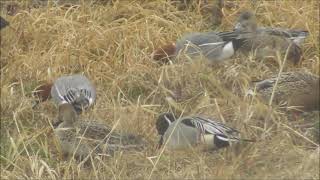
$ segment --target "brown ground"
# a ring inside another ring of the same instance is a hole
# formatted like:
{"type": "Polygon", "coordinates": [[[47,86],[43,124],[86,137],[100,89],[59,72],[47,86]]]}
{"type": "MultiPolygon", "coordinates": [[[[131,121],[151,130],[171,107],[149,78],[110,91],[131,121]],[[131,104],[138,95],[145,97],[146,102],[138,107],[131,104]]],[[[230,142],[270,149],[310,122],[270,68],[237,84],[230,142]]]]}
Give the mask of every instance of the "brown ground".
{"type": "MultiPolygon", "coordinates": [[[[76,8],[43,7],[20,11],[14,17],[7,16],[3,10],[0,14],[11,22],[11,27],[1,30],[1,178],[13,179],[26,177],[44,179],[77,178],[86,179],[91,178],[106,179],[151,178],[156,179],[183,178],[198,179],[202,178],[231,179],[276,179],[280,178],[293,179],[319,179],[319,140],[314,135],[312,125],[319,120],[319,113],[308,113],[297,116],[284,112],[277,105],[270,108],[258,101],[244,96],[252,80],[262,79],[280,71],[277,63],[262,62],[250,57],[237,57],[223,65],[207,66],[204,62],[189,64],[180,62],[169,65],[161,66],[151,61],[150,55],[155,48],[173,41],[185,32],[215,30],[220,31],[232,29],[237,13],[244,9],[256,10],[259,23],[265,26],[270,26],[307,29],[310,34],[303,46],[305,59],[300,67],[319,75],[319,3],[315,1],[257,1],[255,5],[245,1],[235,1],[233,6],[223,9],[224,17],[219,27],[212,27],[212,14],[201,14],[197,6],[192,10],[178,10],[163,0],[151,1],[121,1],[108,6],[83,4],[76,8]],[[49,82],[60,76],[80,72],[85,74],[97,85],[98,97],[96,106],[82,116],[92,117],[110,125],[120,122],[117,128],[144,136],[150,143],[150,148],[146,152],[131,154],[118,153],[113,157],[102,160],[96,159],[93,167],[89,168],[72,161],[65,161],[60,159],[49,122],[54,120],[57,110],[51,101],[40,104],[38,108],[33,111],[31,94],[32,90],[44,82],[49,82]],[[210,153],[192,149],[187,152],[171,152],[154,150],[157,140],[156,131],[154,125],[157,114],[170,110],[187,114],[196,113],[223,119],[229,125],[241,131],[244,137],[258,139],[255,144],[246,144],[210,153]]],[[[291,67],[284,67],[284,71],[296,69],[291,67]]]]}

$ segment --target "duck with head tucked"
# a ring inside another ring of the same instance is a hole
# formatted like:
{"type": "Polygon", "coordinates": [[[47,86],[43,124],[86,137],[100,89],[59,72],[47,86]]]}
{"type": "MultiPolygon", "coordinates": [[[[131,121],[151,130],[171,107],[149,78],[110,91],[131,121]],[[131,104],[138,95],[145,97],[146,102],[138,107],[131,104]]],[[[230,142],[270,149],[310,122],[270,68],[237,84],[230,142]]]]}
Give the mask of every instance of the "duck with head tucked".
{"type": "MultiPolygon", "coordinates": [[[[270,100],[273,90],[274,94],[273,101],[274,103],[279,104],[286,101],[287,106],[293,106],[297,109],[303,110],[304,111],[308,111],[319,110],[320,103],[319,90],[320,81],[319,76],[306,72],[295,71],[297,72],[287,72],[281,73],[278,79],[278,74],[266,79],[255,83],[256,87],[257,96],[259,97],[264,101],[268,102],[270,100]],[[278,81],[276,88],[275,86],[277,79],[278,81]]],[[[249,91],[252,93],[252,90],[249,91]]]]}
{"type": "Polygon", "coordinates": [[[198,116],[189,116],[180,118],[176,118],[174,114],[170,113],[161,113],[156,122],[156,126],[158,133],[160,136],[159,147],[166,143],[166,147],[172,150],[181,149],[189,149],[190,147],[194,147],[201,144],[206,146],[209,149],[218,149],[230,146],[232,142],[235,143],[243,141],[254,142],[254,140],[244,139],[240,138],[240,132],[232,128],[227,126],[220,122],[210,119],[198,116]]]}
{"type": "Polygon", "coordinates": [[[284,55],[288,51],[287,59],[289,59],[295,66],[299,63],[302,57],[302,51],[300,45],[303,41],[308,35],[308,31],[302,30],[291,30],[278,28],[262,27],[258,27],[255,15],[248,11],[243,11],[240,15],[234,30],[240,32],[246,32],[245,36],[247,37],[246,42],[238,49],[245,54],[253,51],[258,58],[273,57],[277,57],[277,51],[284,55]]]}
{"type": "Polygon", "coordinates": [[[63,76],[57,79],[54,83],[51,89],[51,95],[55,103],[58,104],[67,103],[72,104],[77,112],[80,113],[82,110],[87,109],[91,106],[92,106],[95,101],[96,97],[96,90],[94,86],[92,84],[89,79],[82,75],[78,74],[74,75],[68,76],[63,76]]]}
{"type": "Polygon", "coordinates": [[[241,32],[236,32],[232,31],[230,32],[196,32],[190,33],[183,35],[180,39],[175,42],[177,43],[171,43],[155,50],[151,55],[151,59],[160,62],[168,62],[170,58],[175,58],[180,54],[184,54],[188,56],[192,59],[202,56],[210,62],[211,64],[221,62],[232,57],[237,49],[241,46],[243,42],[246,38],[241,38],[240,34],[244,34],[241,32]]]}
{"type": "Polygon", "coordinates": [[[39,86],[34,92],[33,94],[38,98],[36,102],[33,106],[34,107],[40,102],[44,101],[50,98],[52,98],[54,102],[58,105],[64,103],[68,103],[73,105],[75,109],[78,114],[87,109],[93,105],[96,99],[96,90],[94,86],[86,76],[79,74],[75,74],[77,75],[63,76],[54,81],[54,83],[50,83],[39,86]]]}
{"type": "Polygon", "coordinates": [[[74,107],[68,103],[63,104],[59,105],[58,113],[58,117],[59,121],[63,121],[59,125],[54,131],[60,145],[62,153],[66,155],[73,155],[78,159],[82,159],[87,157],[92,154],[93,156],[101,154],[113,155],[115,151],[140,151],[144,149],[147,144],[143,139],[137,136],[130,134],[119,133],[112,129],[112,128],[100,123],[93,121],[84,121],[79,118],[74,107]]]}

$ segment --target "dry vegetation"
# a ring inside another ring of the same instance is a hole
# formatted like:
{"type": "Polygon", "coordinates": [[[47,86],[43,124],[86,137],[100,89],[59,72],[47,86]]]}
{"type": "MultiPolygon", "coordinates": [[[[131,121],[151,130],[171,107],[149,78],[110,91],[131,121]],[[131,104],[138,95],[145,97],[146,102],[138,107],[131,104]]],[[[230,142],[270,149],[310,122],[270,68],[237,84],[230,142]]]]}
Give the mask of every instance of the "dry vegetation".
{"type": "MultiPolygon", "coordinates": [[[[244,9],[256,10],[259,23],[265,26],[270,26],[307,29],[310,34],[303,46],[305,59],[300,68],[319,75],[319,3],[315,1],[259,1],[254,5],[245,1],[235,1],[236,6],[230,9],[224,9],[224,18],[220,27],[211,27],[211,14],[201,14],[198,8],[182,11],[163,0],[137,1],[124,1],[120,0],[111,5],[89,5],[84,3],[76,8],[43,7],[21,11],[13,17],[6,16],[4,10],[0,14],[11,22],[11,27],[1,31],[1,161],[1,179],[31,178],[46,179],[74,178],[87,179],[115,179],[148,178],[157,179],[184,178],[197,179],[201,178],[230,179],[240,178],[247,179],[276,179],[280,178],[295,179],[319,179],[319,141],[313,134],[312,124],[320,119],[317,111],[296,116],[276,106],[269,107],[255,99],[244,96],[252,80],[262,79],[279,72],[279,63],[262,62],[250,57],[239,56],[222,65],[210,66],[203,62],[189,64],[181,62],[162,66],[150,60],[150,54],[155,48],[172,41],[187,32],[216,30],[220,31],[232,29],[237,13],[244,9]],[[60,76],[74,73],[84,73],[97,85],[98,97],[95,107],[84,114],[83,118],[90,117],[111,125],[118,124],[117,129],[128,131],[144,136],[151,144],[146,152],[131,154],[119,153],[114,156],[102,160],[97,158],[92,167],[87,167],[75,161],[62,160],[59,155],[50,124],[56,115],[57,109],[50,100],[42,104],[33,111],[31,92],[37,86],[45,82],[52,81],[60,76]],[[202,152],[196,149],[185,152],[172,152],[155,150],[155,146],[158,140],[154,124],[158,114],[169,110],[186,114],[197,113],[222,119],[229,125],[241,131],[244,137],[258,139],[256,143],[243,145],[214,152],[202,152]]],[[[297,69],[292,67],[285,67],[284,71],[297,69]]]]}

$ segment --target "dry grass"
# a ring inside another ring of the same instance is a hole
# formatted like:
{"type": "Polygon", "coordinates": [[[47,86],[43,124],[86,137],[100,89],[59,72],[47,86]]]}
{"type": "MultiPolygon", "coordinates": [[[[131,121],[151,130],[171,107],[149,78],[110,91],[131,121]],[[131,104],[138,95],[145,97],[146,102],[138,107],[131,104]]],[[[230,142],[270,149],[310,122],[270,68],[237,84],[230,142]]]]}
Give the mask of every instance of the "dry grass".
{"type": "MultiPolygon", "coordinates": [[[[319,114],[300,116],[296,119],[276,106],[270,108],[258,101],[244,96],[252,80],[263,79],[279,72],[279,65],[257,61],[252,58],[237,57],[223,65],[207,66],[204,62],[194,63],[176,63],[172,65],[160,66],[150,60],[150,55],[154,48],[172,41],[187,32],[212,30],[209,14],[200,14],[197,8],[191,11],[180,11],[163,0],[153,1],[120,1],[106,6],[82,4],[79,8],[65,9],[54,7],[32,9],[28,11],[20,11],[15,17],[8,17],[1,12],[11,23],[12,28],[1,30],[1,179],[31,178],[46,179],[74,178],[87,179],[110,179],[147,178],[158,179],[184,178],[197,179],[201,178],[232,179],[240,178],[245,179],[319,179],[319,146],[315,138],[302,125],[309,124],[319,120],[319,114]],[[102,160],[96,159],[91,168],[81,165],[77,162],[61,160],[55,143],[50,123],[56,116],[57,109],[52,102],[44,102],[35,111],[31,107],[31,91],[41,83],[53,80],[62,75],[80,72],[85,74],[97,85],[98,99],[95,107],[82,116],[94,118],[111,125],[119,121],[119,129],[143,135],[152,144],[146,152],[131,154],[118,153],[113,157],[102,160]],[[259,142],[252,144],[247,144],[211,153],[205,153],[193,148],[188,152],[163,152],[157,164],[153,165],[157,158],[149,158],[161,154],[154,147],[157,142],[156,131],[154,125],[157,115],[168,110],[189,114],[196,113],[219,118],[242,132],[244,137],[256,138],[259,142]],[[176,101],[168,98],[177,93],[182,88],[176,101]]],[[[319,75],[319,3],[315,1],[259,1],[254,7],[247,1],[234,1],[238,5],[232,9],[224,9],[224,19],[217,31],[230,30],[238,12],[249,8],[257,11],[259,23],[268,26],[276,26],[307,29],[311,33],[304,46],[305,58],[301,68],[319,75]]],[[[284,71],[296,69],[285,66],[284,71]]]]}

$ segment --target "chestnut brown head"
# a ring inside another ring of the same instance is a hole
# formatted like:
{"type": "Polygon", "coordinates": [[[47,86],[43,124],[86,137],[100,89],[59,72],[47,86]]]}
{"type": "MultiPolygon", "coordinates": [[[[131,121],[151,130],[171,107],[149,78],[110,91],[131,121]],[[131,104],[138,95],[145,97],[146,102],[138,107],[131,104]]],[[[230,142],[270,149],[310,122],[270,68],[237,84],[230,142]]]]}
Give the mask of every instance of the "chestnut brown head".
{"type": "Polygon", "coordinates": [[[35,97],[36,98],[35,103],[33,106],[33,108],[38,104],[41,102],[45,101],[51,98],[51,88],[53,84],[52,83],[48,83],[37,87],[33,92],[33,97],[35,97]]]}
{"type": "Polygon", "coordinates": [[[158,62],[163,63],[168,63],[170,58],[171,57],[175,55],[176,49],[176,45],[173,43],[169,44],[168,44],[159,48],[155,49],[151,55],[151,59],[152,59],[158,62]]]}

